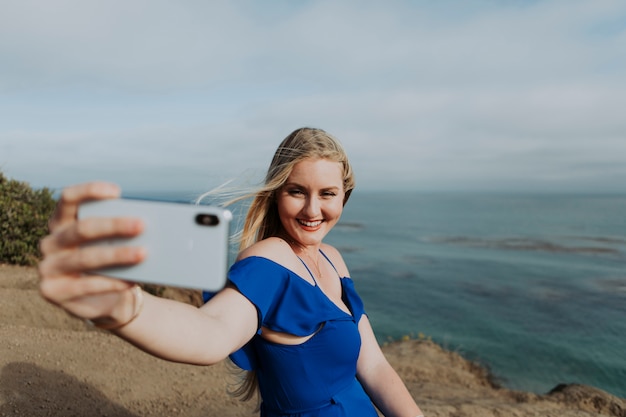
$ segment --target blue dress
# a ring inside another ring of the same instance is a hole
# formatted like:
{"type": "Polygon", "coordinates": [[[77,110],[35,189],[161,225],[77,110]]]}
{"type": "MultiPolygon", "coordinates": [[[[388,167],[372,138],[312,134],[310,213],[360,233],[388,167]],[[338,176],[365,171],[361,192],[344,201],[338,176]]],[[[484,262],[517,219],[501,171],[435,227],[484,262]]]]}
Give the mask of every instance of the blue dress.
{"type": "Polygon", "coordinates": [[[346,416],[377,417],[375,408],[356,377],[356,366],[361,344],[358,322],[364,312],[362,301],[356,292],[352,281],[349,277],[340,278],[342,289],[342,298],[352,314],[345,313],[327,297],[317,285],[313,285],[282,265],[263,257],[249,257],[235,263],[229,271],[229,281],[256,306],[260,326],[301,337],[314,335],[303,343],[296,345],[287,345],[270,342],[260,336],[261,328],[250,342],[230,356],[235,364],[244,370],[256,370],[262,399],[261,417],[289,416],[294,417],[342,417],[346,416]]]}

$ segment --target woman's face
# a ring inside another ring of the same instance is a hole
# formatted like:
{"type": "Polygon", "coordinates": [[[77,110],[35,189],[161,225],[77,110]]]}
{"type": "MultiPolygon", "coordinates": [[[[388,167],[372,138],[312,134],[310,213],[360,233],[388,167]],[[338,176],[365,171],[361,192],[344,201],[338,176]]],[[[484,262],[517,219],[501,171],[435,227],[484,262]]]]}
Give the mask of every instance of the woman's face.
{"type": "Polygon", "coordinates": [[[278,213],[282,224],[289,237],[299,244],[305,246],[318,245],[340,218],[343,208],[344,195],[342,163],[321,159],[305,159],[295,165],[287,181],[277,192],[277,201],[278,213]]]}

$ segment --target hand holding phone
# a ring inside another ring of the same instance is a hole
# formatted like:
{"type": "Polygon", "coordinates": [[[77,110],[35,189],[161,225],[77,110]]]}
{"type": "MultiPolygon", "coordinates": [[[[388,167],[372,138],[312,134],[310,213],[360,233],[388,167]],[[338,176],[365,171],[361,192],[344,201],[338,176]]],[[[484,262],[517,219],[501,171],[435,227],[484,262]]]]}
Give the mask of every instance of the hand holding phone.
{"type": "Polygon", "coordinates": [[[147,256],[144,261],[136,265],[105,268],[93,272],[103,275],[131,281],[213,291],[219,290],[225,285],[228,265],[229,232],[232,215],[229,210],[218,207],[155,201],[123,199],[109,199],[111,200],[91,201],[80,204],[78,218],[99,217],[129,217],[140,218],[144,223],[144,232],[138,236],[129,238],[104,239],[91,244],[96,245],[140,246],[146,248],[147,256]]]}

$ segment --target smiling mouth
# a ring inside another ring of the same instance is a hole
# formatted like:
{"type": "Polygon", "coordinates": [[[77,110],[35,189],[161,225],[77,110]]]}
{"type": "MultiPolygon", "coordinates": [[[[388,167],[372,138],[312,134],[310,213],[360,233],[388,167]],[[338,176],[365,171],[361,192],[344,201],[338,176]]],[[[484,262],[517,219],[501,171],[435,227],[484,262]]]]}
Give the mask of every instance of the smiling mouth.
{"type": "Polygon", "coordinates": [[[322,224],[323,221],[321,220],[312,221],[298,220],[298,222],[302,225],[306,227],[317,227],[322,224]]]}

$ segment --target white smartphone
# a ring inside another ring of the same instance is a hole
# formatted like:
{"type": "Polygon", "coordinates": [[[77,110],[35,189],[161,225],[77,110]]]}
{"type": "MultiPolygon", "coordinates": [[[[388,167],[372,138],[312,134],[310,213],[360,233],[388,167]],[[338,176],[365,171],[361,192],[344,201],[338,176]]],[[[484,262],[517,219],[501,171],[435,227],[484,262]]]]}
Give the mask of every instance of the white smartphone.
{"type": "Polygon", "coordinates": [[[232,215],[229,210],[217,207],[177,203],[127,199],[112,199],[86,202],[79,207],[79,218],[100,217],[129,217],[140,218],[144,223],[144,231],[138,236],[130,238],[103,239],[92,244],[100,244],[124,246],[140,246],[146,248],[147,256],[143,262],[132,266],[107,267],[93,272],[107,276],[132,281],[211,291],[216,291],[224,287],[227,275],[230,226],[232,215]]]}

